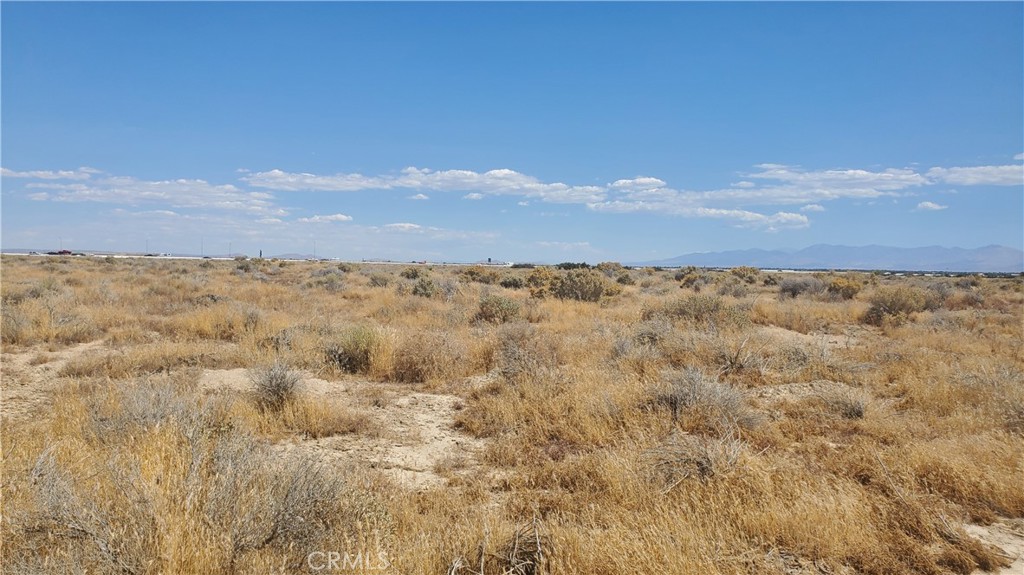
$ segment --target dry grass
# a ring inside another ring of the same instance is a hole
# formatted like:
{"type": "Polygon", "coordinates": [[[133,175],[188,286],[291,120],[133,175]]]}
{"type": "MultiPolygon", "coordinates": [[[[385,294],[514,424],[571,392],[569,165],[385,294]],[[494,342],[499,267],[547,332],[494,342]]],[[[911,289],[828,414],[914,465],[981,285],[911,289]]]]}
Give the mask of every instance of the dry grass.
{"type": "Polygon", "coordinates": [[[596,272],[572,274],[588,299],[558,292],[566,271],[466,269],[361,265],[356,268],[321,262],[114,260],[4,257],[2,290],[4,387],[39,385],[54,407],[3,420],[3,572],[233,573],[310,571],[310,551],[361,552],[378,560],[362,571],[413,573],[962,573],[999,566],[1000,558],[960,529],[961,522],[1024,516],[1020,478],[1024,472],[1024,290],[1020,279],[890,278],[864,275],[775,277],[749,270],[730,272],[625,270],[608,264],[596,272]],[[342,466],[300,446],[319,441],[393,436],[378,413],[411,392],[457,395],[459,408],[447,423],[483,442],[480,451],[451,452],[430,465],[441,485],[420,490],[394,485],[368,460],[342,466]],[[359,395],[317,395],[297,384],[290,392],[206,391],[197,383],[205,368],[265,368],[276,363],[279,373],[254,372],[254,380],[287,384],[300,371],[339,387],[358,380],[359,395]]]}

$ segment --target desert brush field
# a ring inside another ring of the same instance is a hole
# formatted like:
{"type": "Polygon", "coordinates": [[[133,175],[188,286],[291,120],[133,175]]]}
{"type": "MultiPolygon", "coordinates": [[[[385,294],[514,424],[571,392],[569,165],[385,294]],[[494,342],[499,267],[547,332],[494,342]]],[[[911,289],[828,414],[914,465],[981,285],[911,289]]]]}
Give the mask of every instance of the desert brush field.
{"type": "Polygon", "coordinates": [[[784,273],[756,270],[628,269],[612,262],[589,268],[392,265],[306,261],[4,256],[2,260],[2,508],[0,564],[4,573],[389,573],[422,574],[651,573],[851,574],[1024,572],[1024,281],[1020,278],[902,276],[864,273],[784,273]]]}

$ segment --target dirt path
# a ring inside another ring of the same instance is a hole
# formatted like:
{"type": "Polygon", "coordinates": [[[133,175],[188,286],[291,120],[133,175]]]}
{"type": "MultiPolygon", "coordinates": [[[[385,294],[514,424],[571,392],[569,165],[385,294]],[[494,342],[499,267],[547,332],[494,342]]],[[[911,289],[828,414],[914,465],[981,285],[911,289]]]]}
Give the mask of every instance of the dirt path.
{"type": "Polygon", "coordinates": [[[27,417],[50,405],[54,390],[62,383],[58,373],[69,360],[89,351],[103,347],[103,341],[97,341],[77,345],[56,351],[47,351],[46,346],[37,346],[18,353],[3,353],[0,357],[0,418],[14,420],[27,417]]]}
{"type": "MultiPolygon", "coordinates": [[[[339,465],[363,465],[379,470],[406,487],[418,489],[444,484],[447,477],[470,473],[477,467],[475,455],[483,445],[482,441],[459,432],[453,426],[455,415],[462,406],[462,400],[456,396],[412,391],[408,386],[396,386],[360,381],[330,382],[305,375],[299,385],[298,393],[315,395],[343,406],[356,406],[374,420],[374,428],[381,431],[376,434],[342,435],[313,439],[294,438],[277,446],[284,452],[300,450],[337,461],[339,465]]],[[[252,387],[245,369],[206,370],[200,380],[200,388],[207,390],[230,390],[236,392],[248,392],[252,387]]]]}

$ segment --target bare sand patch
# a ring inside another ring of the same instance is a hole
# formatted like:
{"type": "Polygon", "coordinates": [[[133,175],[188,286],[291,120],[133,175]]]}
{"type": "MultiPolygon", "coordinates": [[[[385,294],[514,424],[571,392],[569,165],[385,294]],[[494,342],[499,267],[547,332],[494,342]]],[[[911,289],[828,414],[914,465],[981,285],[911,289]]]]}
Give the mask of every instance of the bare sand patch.
{"type": "MultiPolygon", "coordinates": [[[[293,437],[275,446],[284,453],[303,451],[335,461],[339,465],[360,465],[379,470],[402,485],[415,489],[445,484],[444,474],[462,475],[476,466],[475,455],[484,443],[453,428],[456,411],[462,408],[462,398],[450,395],[412,391],[410,387],[362,381],[328,381],[303,373],[296,392],[321,397],[325,400],[366,408],[381,432],[376,434],[345,434],[314,439],[293,437]]],[[[246,369],[205,370],[199,381],[200,388],[207,391],[249,392],[253,387],[246,369]]]]}
{"type": "Polygon", "coordinates": [[[856,336],[848,333],[840,334],[821,333],[811,334],[806,334],[776,326],[762,326],[756,329],[756,333],[772,340],[779,344],[802,346],[821,346],[829,348],[849,348],[860,344],[860,339],[856,336]]]}
{"type": "MultiPolygon", "coordinates": [[[[1024,519],[1001,519],[989,525],[968,524],[964,527],[968,534],[984,543],[998,548],[1007,559],[1012,562],[1009,566],[994,572],[998,575],[1019,575],[1024,574],[1024,519]]],[[[974,574],[981,574],[986,572],[975,569],[974,574]]]]}
{"type": "Polygon", "coordinates": [[[105,346],[101,340],[75,345],[56,351],[49,351],[47,345],[35,346],[17,353],[3,353],[0,362],[0,417],[7,419],[20,419],[36,413],[51,404],[53,393],[61,384],[63,380],[59,375],[60,370],[72,359],[80,355],[92,352],[105,346]]]}

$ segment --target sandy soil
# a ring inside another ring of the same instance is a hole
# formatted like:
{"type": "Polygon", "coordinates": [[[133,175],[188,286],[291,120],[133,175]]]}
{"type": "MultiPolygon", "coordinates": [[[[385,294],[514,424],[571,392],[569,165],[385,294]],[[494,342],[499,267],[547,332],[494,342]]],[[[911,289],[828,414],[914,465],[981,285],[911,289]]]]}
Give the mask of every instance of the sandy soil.
{"type": "MultiPolygon", "coordinates": [[[[474,456],[483,445],[481,441],[459,432],[453,428],[455,414],[462,406],[462,399],[449,395],[413,391],[407,386],[397,386],[361,381],[330,382],[304,375],[297,391],[301,394],[311,394],[342,405],[356,406],[365,411],[382,431],[378,434],[343,435],[314,439],[293,438],[276,446],[284,452],[300,450],[335,460],[341,465],[350,464],[365,465],[381,471],[402,485],[415,489],[443,485],[447,477],[471,473],[478,467],[474,456]]],[[[200,380],[200,387],[206,391],[225,390],[248,392],[252,387],[245,369],[206,370],[200,380]]]]}
{"type": "MultiPolygon", "coordinates": [[[[1002,519],[986,526],[978,525],[966,525],[965,529],[969,535],[985,543],[1001,550],[1003,554],[1012,564],[994,573],[1000,575],[1024,575],[1024,519],[1002,519]]],[[[980,575],[983,571],[977,570],[973,573],[980,575]]]]}
{"type": "Polygon", "coordinates": [[[40,346],[18,353],[3,353],[0,359],[0,417],[13,421],[36,413],[51,404],[53,392],[62,384],[62,379],[57,375],[67,362],[77,356],[103,347],[102,340],[69,347],[56,351],[48,351],[46,347],[40,346]]]}
{"type": "Polygon", "coordinates": [[[756,333],[761,336],[768,338],[782,344],[804,346],[823,346],[829,348],[848,348],[860,344],[859,337],[848,333],[840,334],[806,334],[776,326],[762,326],[757,328],[756,333]]]}

